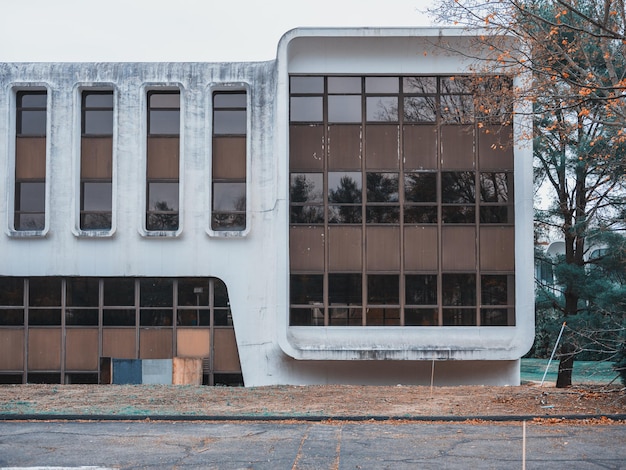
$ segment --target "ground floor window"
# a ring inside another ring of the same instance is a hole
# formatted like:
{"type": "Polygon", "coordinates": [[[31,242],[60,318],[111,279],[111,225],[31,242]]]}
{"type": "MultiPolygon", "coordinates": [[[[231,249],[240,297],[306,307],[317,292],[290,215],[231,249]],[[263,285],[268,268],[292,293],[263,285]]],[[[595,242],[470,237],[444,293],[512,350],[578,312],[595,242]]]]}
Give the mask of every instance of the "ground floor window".
{"type": "Polygon", "coordinates": [[[95,383],[99,381],[100,358],[105,357],[125,359],[167,359],[175,357],[199,357],[203,359],[204,381],[208,384],[241,382],[241,373],[227,288],[220,279],[191,277],[184,278],[74,277],[0,277],[0,383],[95,383]]]}

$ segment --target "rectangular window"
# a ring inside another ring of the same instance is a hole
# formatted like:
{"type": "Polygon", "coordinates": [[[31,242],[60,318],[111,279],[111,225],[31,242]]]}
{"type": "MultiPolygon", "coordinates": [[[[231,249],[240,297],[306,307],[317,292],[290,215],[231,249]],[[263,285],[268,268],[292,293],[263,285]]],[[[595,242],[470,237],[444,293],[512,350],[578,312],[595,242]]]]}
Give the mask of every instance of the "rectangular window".
{"type": "Polygon", "coordinates": [[[290,326],[511,326],[515,324],[514,273],[514,210],[512,132],[498,131],[496,125],[510,115],[511,107],[501,100],[495,109],[482,106],[488,94],[511,86],[507,77],[457,76],[301,76],[290,76],[289,164],[290,168],[290,326]]]}
{"type": "Polygon", "coordinates": [[[212,166],[212,206],[211,229],[215,231],[243,231],[246,227],[246,168],[247,146],[247,93],[243,90],[237,91],[220,91],[213,94],[212,166]]]}
{"type": "Polygon", "coordinates": [[[179,226],[179,175],[180,131],[180,91],[148,91],[148,126],[147,149],[147,182],[146,213],[146,230],[151,231],[177,231],[179,226]]]}
{"type": "Polygon", "coordinates": [[[113,91],[83,91],[81,102],[81,164],[80,207],[80,230],[110,230],[112,226],[112,159],[113,137],[113,91]]]}
{"type": "Polygon", "coordinates": [[[39,231],[44,229],[45,223],[46,148],[47,128],[47,91],[18,91],[16,97],[16,132],[15,155],[15,193],[14,216],[14,229],[20,231],[39,231]]]}

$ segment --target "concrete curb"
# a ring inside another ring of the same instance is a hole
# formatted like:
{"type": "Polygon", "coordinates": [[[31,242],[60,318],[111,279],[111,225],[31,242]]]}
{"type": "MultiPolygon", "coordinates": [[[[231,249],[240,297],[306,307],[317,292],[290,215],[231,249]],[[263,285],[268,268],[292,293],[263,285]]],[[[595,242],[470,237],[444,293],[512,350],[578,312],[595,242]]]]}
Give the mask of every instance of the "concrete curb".
{"type": "Polygon", "coordinates": [[[545,419],[578,420],[605,419],[612,421],[626,421],[626,414],[563,415],[523,415],[465,416],[402,416],[380,415],[355,416],[327,415],[155,415],[151,414],[141,415],[91,415],[69,414],[0,414],[0,421],[186,421],[222,421],[256,421],[260,422],[271,421],[301,421],[314,422],[333,421],[364,422],[368,421],[381,422],[387,421],[440,422],[457,422],[474,421],[497,422],[518,422],[545,419]]]}

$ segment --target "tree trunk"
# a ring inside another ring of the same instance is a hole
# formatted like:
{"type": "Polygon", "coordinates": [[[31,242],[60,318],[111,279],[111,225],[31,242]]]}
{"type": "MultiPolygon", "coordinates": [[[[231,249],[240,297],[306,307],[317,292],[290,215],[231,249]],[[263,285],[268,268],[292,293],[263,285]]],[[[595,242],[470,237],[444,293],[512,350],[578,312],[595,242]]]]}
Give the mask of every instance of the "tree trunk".
{"type": "Polygon", "coordinates": [[[575,347],[567,340],[562,345],[560,349],[561,357],[559,364],[556,386],[558,388],[565,388],[572,385],[572,373],[574,364],[575,352],[575,347]]]}

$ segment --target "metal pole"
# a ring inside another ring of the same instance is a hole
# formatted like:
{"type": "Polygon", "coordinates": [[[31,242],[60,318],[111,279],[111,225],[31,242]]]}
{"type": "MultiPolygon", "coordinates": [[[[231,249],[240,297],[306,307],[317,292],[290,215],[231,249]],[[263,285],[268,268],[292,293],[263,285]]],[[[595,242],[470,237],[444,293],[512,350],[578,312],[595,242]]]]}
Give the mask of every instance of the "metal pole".
{"type": "Polygon", "coordinates": [[[555,345],[548,363],[545,370],[542,380],[539,387],[543,386],[548,370],[549,367],[552,361],[559,343],[565,327],[567,322],[563,322],[560,332],[556,341],[555,345]]]}

